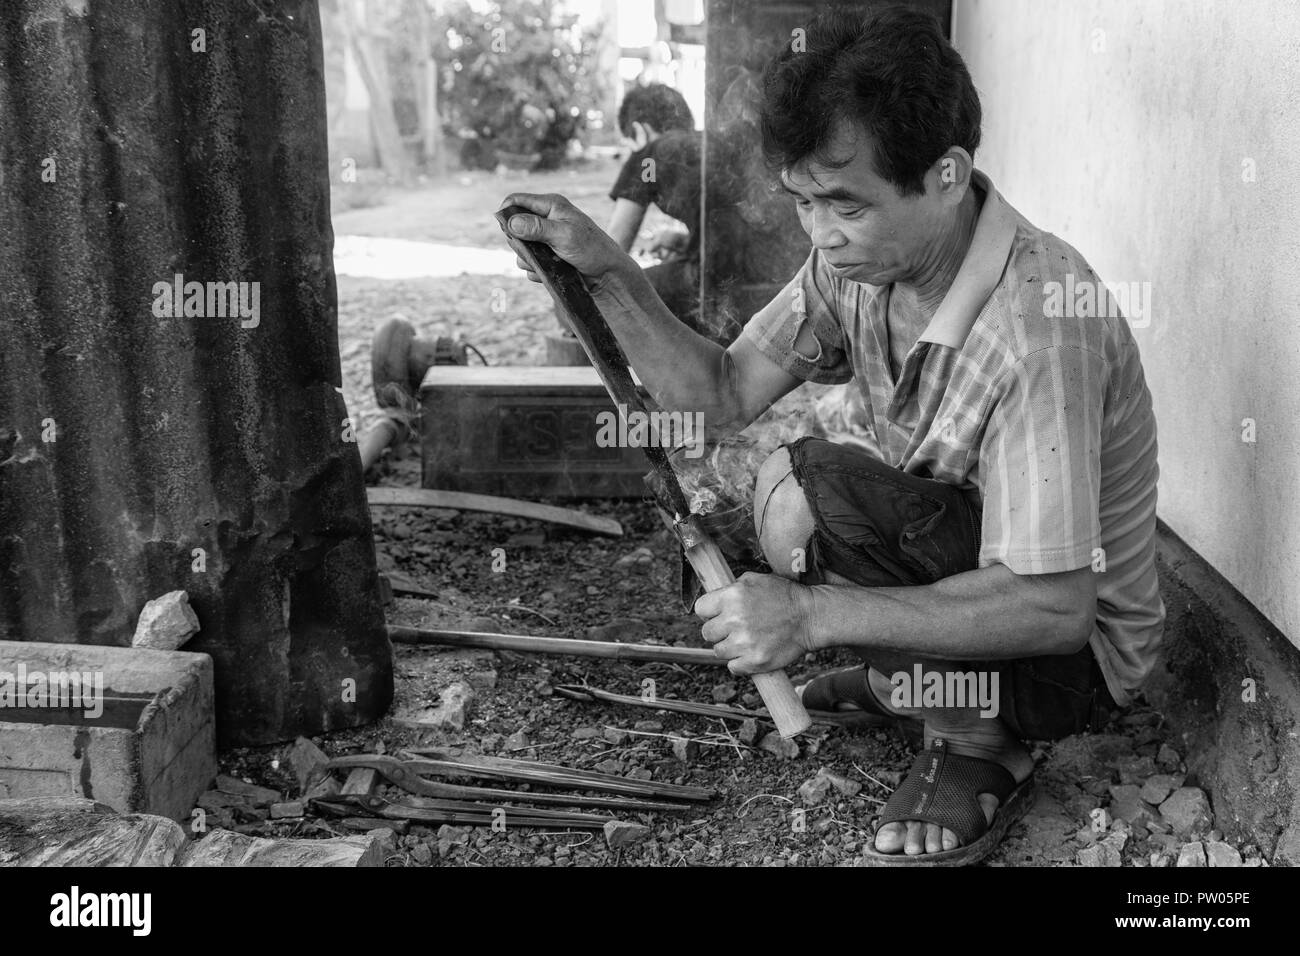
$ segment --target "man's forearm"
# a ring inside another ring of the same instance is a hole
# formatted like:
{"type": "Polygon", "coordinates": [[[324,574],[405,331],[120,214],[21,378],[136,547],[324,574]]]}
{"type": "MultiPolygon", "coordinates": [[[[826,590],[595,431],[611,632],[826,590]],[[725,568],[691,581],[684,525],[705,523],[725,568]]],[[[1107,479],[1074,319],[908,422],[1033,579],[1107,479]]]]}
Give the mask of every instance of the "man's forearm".
{"type": "Polygon", "coordinates": [[[630,260],[627,267],[608,274],[590,287],[594,298],[643,384],[663,409],[703,413],[706,429],[717,436],[744,425],[730,361],[723,348],[682,324],[660,300],[643,271],[630,260]]]}
{"type": "Polygon", "coordinates": [[[807,633],[815,649],[838,646],[948,660],[999,660],[1023,657],[1073,653],[1086,643],[1095,619],[1095,590],[1090,579],[1077,572],[1036,577],[1015,575],[1001,564],[948,577],[932,585],[894,588],[869,588],[852,585],[817,585],[808,589],[807,633]]]}

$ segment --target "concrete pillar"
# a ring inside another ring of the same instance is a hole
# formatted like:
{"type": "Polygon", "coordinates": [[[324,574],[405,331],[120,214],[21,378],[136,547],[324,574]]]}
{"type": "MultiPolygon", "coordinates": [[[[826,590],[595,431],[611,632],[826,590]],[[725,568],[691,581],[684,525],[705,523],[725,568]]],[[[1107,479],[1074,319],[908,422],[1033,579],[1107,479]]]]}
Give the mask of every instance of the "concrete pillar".
{"type": "Polygon", "coordinates": [[[173,588],[188,590],[203,631],[184,648],[213,656],[219,739],[224,744],[262,743],[367,722],[383,714],[392,696],[391,648],[386,638],[360,465],[340,391],[320,25],[314,0],[287,0],[271,7],[238,0],[8,0],[0,15],[0,639],[127,646],[144,602],[173,588]],[[235,283],[187,300],[178,315],[166,307],[177,274],[187,283],[235,283]],[[225,292],[241,292],[246,316],[221,316],[225,292]]]}

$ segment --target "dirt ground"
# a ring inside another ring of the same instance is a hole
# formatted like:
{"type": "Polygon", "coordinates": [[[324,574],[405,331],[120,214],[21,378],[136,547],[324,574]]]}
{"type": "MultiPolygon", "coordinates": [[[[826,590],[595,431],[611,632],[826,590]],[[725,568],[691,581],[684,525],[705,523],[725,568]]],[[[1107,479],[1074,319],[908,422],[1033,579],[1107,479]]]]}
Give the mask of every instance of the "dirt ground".
{"type": "MultiPolygon", "coordinates": [[[[398,839],[388,865],[855,865],[872,837],[876,815],[912,759],[897,730],[831,731],[801,739],[796,757],[741,743],[734,721],[567,700],[553,693],[556,684],[580,683],[633,696],[652,678],[658,697],[753,706],[752,685],[713,668],[399,646],[395,647],[397,694],[392,716],[375,726],[316,739],[331,756],[435,745],[459,753],[498,754],[716,789],[716,800],[681,813],[633,817],[651,832],[631,847],[611,849],[601,833],[416,826],[398,839]],[[395,720],[427,713],[454,680],[468,683],[475,696],[463,731],[415,730],[395,720]],[[833,789],[823,801],[808,803],[798,788],[824,768],[862,788],[851,796],[833,789]]],[[[589,501],[581,509],[620,520],[626,536],[614,540],[492,515],[383,508],[374,512],[379,567],[397,583],[437,593],[436,601],[398,597],[388,611],[390,623],[703,647],[696,624],[677,598],[677,549],[649,506],[643,502],[589,501]],[[491,551],[505,548],[506,569],[493,571],[491,551]]],[[[516,275],[487,273],[388,279],[339,275],[339,328],[345,396],[352,414],[364,421],[373,411],[368,346],[374,329],[391,317],[405,317],[425,333],[466,337],[494,364],[542,364],[542,335],[557,328],[546,292],[516,275]],[[492,312],[493,290],[503,290],[508,308],[492,312]]],[[[1110,732],[1036,747],[1040,796],[1030,816],[1012,829],[990,865],[1075,865],[1091,858],[1080,854],[1111,832],[1091,825],[1093,811],[1115,799],[1110,788],[1181,770],[1178,741],[1168,741],[1160,715],[1139,706],[1110,732]]],[[[608,160],[577,170],[539,176],[472,173],[412,191],[366,189],[340,195],[333,221],[336,237],[375,237],[499,252],[505,248],[491,213],[512,189],[564,192],[603,222],[610,205],[605,193],[617,166],[608,160]]],[[[285,764],[287,745],[224,753],[223,771],[291,793],[298,789],[285,764]]],[[[1113,842],[1128,865],[1168,864],[1168,838],[1138,827],[1113,842]]],[[[343,832],[330,820],[310,817],[305,821],[244,820],[238,827],[265,835],[325,836],[343,832]]],[[[412,448],[380,468],[379,484],[419,487],[419,450],[412,448]]],[[[803,674],[850,662],[844,655],[821,654],[804,662],[803,674]]]]}

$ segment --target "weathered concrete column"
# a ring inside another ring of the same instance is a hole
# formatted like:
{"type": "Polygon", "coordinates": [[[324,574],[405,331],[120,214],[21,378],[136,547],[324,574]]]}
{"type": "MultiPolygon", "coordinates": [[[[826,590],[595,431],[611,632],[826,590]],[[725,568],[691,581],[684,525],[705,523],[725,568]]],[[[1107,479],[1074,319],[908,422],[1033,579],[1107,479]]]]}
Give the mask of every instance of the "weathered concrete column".
{"type": "Polygon", "coordinates": [[[320,27],[313,0],[9,0],[0,7],[0,638],[127,646],[143,603],[169,589],[187,589],[203,630],[185,649],[210,653],[215,661],[219,738],[225,745],[266,742],[364,722],[382,715],[392,695],[391,655],[378,596],[373,544],[357,452],[345,423],[337,339],[320,27]]]}

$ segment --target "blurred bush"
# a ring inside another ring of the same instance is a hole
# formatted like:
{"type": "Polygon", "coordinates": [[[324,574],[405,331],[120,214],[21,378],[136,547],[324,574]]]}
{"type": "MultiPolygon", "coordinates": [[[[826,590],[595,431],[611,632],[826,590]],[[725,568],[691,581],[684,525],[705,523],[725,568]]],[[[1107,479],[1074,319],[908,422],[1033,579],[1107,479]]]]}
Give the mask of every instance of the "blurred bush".
{"type": "MultiPolygon", "coordinates": [[[[603,77],[597,70],[599,29],[584,29],[574,14],[564,12],[547,0],[494,0],[488,3],[451,0],[432,16],[432,27],[428,33],[439,75],[438,108],[448,139],[460,141],[462,166],[491,169],[500,162],[539,169],[558,168],[570,142],[583,133],[587,111],[598,107],[612,77],[603,77]]],[[[394,78],[419,76],[414,66],[425,59],[420,30],[409,29],[412,17],[430,15],[422,0],[407,0],[394,6],[389,53],[394,78]]],[[[401,80],[394,79],[394,103],[417,96],[414,89],[405,91],[401,80]]]]}

